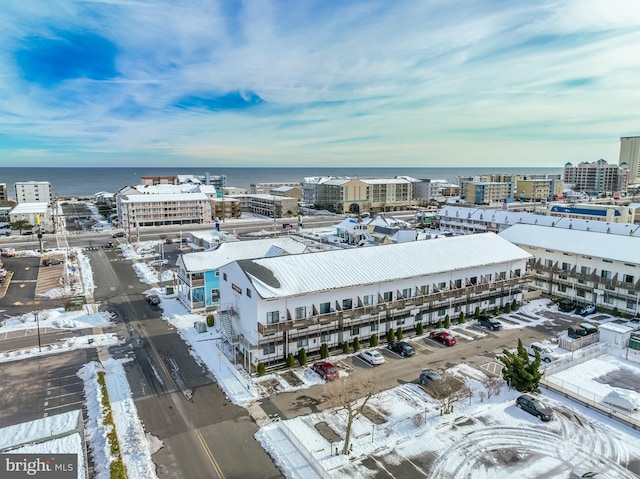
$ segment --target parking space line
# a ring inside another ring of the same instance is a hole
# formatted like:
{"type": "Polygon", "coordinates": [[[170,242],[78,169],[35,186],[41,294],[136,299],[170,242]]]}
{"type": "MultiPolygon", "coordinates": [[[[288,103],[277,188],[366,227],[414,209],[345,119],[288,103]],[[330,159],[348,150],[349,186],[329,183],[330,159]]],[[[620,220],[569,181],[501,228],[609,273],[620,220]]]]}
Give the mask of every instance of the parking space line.
{"type": "Polygon", "coordinates": [[[72,392],[70,393],[62,394],[54,396],[50,396],[50,399],[56,399],[65,397],[70,396],[76,396],[81,393],[79,392],[72,392]]]}
{"type": "Polygon", "coordinates": [[[63,404],[64,405],[54,406],[49,408],[45,408],[45,411],[50,411],[52,410],[75,405],[82,404],[85,402],[83,401],[78,401],[78,402],[63,404]]]}

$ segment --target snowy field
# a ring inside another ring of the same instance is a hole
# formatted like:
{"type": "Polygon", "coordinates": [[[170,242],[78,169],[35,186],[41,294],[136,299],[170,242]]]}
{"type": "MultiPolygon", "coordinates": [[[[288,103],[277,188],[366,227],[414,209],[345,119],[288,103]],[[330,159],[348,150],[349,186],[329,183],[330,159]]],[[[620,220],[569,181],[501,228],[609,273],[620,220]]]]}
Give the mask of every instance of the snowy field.
{"type": "MultiPolygon", "coordinates": [[[[374,413],[359,418],[354,425],[352,435],[352,452],[348,455],[331,455],[331,448],[342,447],[342,441],[335,439],[331,443],[320,431],[319,424],[329,428],[341,439],[344,435],[345,413],[329,411],[270,424],[260,429],[256,436],[287,477],[306,479],[321,476],[316,472],[319,468],[331,477],[375,477],[369,456],[377,467],[393,472],[402,463],[413,472],[412,477],[426,477],[436,479],[456,479],[527,478],[566,479],[574,466],[604,471],[619,479],[636,478],[625,466],[630,465],[637,471],[640,464],[640,433],[596,413],[554,393],[543,392],[543,400],[555,410],[555,418],[547,424],[515,406],[514,400],[520,394],[503,386],[498,395],[489,398],[481,380],[483,373],[461,364],[448,372],[463,378],[474,393],[472,397],[456,403],[452,414],[439,415],[439,402],[429,396],[417,384],[405,384],[382,393],[368,405],[374,413]]],[[[593,366],[586,363],[575,368],[575,373],[587,377],[593,366]]]]}

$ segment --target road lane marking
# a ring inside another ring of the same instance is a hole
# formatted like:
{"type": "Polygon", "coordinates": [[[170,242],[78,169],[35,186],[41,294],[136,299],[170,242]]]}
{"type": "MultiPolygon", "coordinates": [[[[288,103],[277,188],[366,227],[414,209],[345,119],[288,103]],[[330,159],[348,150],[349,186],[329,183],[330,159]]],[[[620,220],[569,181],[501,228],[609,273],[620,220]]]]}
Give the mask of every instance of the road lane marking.
{"type": "Polygon", "coordinates": [[[224,479],[224,475],[214,456],[212,452],[208,446],[203,436],[199,430],[195,428],[195,432],[202,446],[212,465],[214,470],[220,479],[224,479]]]}

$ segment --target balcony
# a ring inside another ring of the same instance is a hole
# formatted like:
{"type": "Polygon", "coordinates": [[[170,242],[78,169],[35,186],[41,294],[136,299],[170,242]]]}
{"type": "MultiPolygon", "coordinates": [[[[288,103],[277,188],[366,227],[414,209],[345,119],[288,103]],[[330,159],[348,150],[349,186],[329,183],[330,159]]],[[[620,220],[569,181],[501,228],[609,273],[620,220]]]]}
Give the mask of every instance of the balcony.
{"type": "Polygon", "coordinates": [[[606,286],[610,286],[635,291],[640,291],[640,281],[632,282],[619,281],[617,273],[610,278],[604,278],[594,273],[586,274],[578,272],[575,267],[569,270],[565,270],[556,266],[557,264],[553,266],[543,265],[540,261],[530,262],[530,267],[533,272],[538,274],[547,273],[546,277],[553,276],[553,281],[559,282],[558,276],[566,276],[577,281],[583,281],[582,285],[588,284],[593,281],[593,287],[597,288],[598,284],[606,286]]]}

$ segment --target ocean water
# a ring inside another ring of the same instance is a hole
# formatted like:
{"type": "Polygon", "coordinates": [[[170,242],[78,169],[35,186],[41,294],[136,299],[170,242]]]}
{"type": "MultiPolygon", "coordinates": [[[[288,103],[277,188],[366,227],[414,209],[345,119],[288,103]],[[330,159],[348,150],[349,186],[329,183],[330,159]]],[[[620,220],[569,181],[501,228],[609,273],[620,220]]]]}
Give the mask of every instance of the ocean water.
{"type": "Polygon", "coordinates": [[[0,183],[7,183],[8,197],[15,197],[14,182],[29,181],[47,181],[51,183],[54,197],[76,196],[81,197],[89,197],[98,192],[104,191],[112,193],[125,186],[140,184],[140,176],[197,175],[204,175],[208,173],[212,176],[227,175],[227,186],[249,188],[252,183],[277,182],[301,182],[303,178],[315,176],[346,176],[362,178],[374,178],[404,176],[410,176],[415,178],[436,180],[437,179],[452,180],[459,176],[499,173],[512,174],[539,174],[544,173],[555,174],[562,173],[562,168],[441,168],[364,168],[360,167],[326,168],[307,167],[301,168],[205,168],[174,168],[159,167],[155,168],[34,168],[6,167],[0,169],[0,183]]]}

